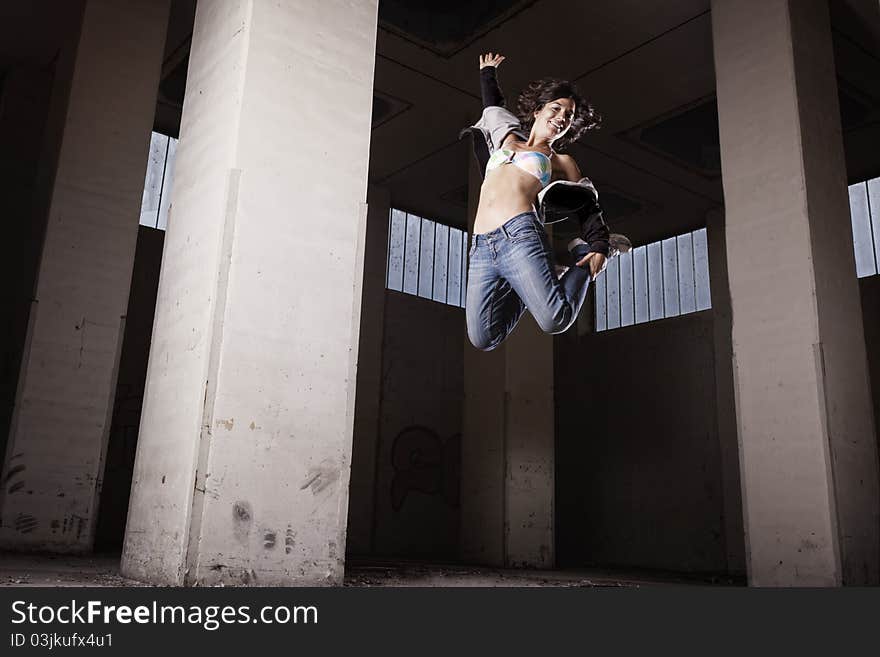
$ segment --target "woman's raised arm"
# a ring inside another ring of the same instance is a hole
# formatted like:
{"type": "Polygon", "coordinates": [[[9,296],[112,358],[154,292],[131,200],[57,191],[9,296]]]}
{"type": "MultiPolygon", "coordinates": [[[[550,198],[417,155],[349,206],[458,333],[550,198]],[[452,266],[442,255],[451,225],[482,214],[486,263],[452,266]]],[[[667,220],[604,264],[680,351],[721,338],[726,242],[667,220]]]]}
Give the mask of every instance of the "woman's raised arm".
{"type": "Polygon", "coordinates": [[[484,108],[492,106],[504,107],[505,103],[504,97],[497,79],[497,67],[505,60],[505,56],[492,52],[480,55],[479,59],[480,69],[480,76],[481,96],[484,108]]]}

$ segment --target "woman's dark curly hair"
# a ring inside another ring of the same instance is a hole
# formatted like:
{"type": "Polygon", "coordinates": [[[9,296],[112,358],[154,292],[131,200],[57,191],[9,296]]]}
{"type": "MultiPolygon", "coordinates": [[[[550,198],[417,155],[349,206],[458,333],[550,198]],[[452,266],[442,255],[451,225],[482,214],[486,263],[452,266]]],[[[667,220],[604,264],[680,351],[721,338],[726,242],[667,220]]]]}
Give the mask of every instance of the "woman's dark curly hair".
{"type": "Polygon", "coordinates": [[[602,118],[592,105],[579,94],[574,84],[568,81],[551,78],[544,78],[532,82],[523,90],[517,100],[516,113],[524,128],[529,132],[534,121],[534,113],[539,110],[547,103],[560,98],[571,98],[575,104],[575,111],[571,126],[565,134],[554,142],[554,149],[558,150],[575,141],[579,138],[588,130],[598,128],[602,118]]]}

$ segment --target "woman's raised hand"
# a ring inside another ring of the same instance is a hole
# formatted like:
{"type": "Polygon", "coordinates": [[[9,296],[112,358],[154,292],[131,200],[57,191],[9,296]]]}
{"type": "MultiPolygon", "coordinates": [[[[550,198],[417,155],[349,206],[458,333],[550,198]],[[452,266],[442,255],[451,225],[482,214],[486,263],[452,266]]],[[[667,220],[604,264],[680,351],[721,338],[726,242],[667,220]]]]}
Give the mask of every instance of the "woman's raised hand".
{"type": "Polygon", "coordinates": [[[500,63],[504,61],[505,56],[495,53],[497,54],[490,53],[483,54],[479,56],[480,69],[490,66],[496,67],[500,65],[500,63]]]}

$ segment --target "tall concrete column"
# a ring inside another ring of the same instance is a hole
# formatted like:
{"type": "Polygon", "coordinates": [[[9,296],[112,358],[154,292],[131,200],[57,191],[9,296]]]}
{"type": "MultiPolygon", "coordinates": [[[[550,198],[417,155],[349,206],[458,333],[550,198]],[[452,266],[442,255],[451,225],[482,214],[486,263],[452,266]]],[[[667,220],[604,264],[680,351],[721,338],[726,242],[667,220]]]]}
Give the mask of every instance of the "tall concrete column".
{"type": "MultiPolygon", "coordinates": [[[[480,352],[466,341],[464,356],[465,400],[461,457],[461,524],[462,558],[470,562],[501,566],[551,568],[555,561],[555,422],[553,384],[553,338],[543,333],[528,313],[504,344],[493,352],[480,352]]],[[[482,179],[472,161],[469,182],[469,232],[471,235],[482,179]]]]}
{"type": "Polygon", "coordinates": [[[878,580],[878,466],[858,289],[855,273],[835,75],[827,4],[822,0],[712,0],[712,16],[726,214],[727,259],[730,279],[735,388],[749,582],[758,586],[876,584],[878,580]]]}
{"type": "Polygon", "coordinates": [[[176,167],[122,565],[126,575],[155,583],[184,584],[316,585],[341,583],[343,577],[366,212],[367,174],[377,13],[376,0],[354,3],[337,0],[203,0],[197,6],[176,167]]]}
{"type": "Polygon", "coordinates": [[[123,3],[107,0],[89,0],[85,5],[71,79],[62,75],[54,82],[70,94],[53,94],[52,104],[67,108],[50,195],[48,218],[7,448],[0,502],[2,509],[0,547],[75,552],[89,551],[93,543],[104,458],[114,396],[117,363],[133,265],[142,193],[169,9],[169,1],[139,0],[123,3]]]}

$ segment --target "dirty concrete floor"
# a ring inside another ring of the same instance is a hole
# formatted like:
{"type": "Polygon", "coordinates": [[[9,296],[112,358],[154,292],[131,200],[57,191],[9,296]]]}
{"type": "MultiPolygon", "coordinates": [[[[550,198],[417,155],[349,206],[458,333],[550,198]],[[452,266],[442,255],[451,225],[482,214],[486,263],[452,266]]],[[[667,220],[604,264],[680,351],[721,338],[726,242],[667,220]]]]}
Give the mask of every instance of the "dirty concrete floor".
{"type": "MultiPolygon", "coordinates": [[[[492,568],[398,560],[352,559],[347,563],[344,587],[569,587],[620,586],[627,587],[677,585],[719,585],[724,586],[744,584],[727,578],[686,576],[665,573],[631,572],[596,570],[553,570],[547,571],[492,568]]],[[[140,582],[123,577],[119,571],[119,555],[75,556],[29,555],[10,553],[0,553],[0,586],[105,587],[149,586],[140,582]]]]}

